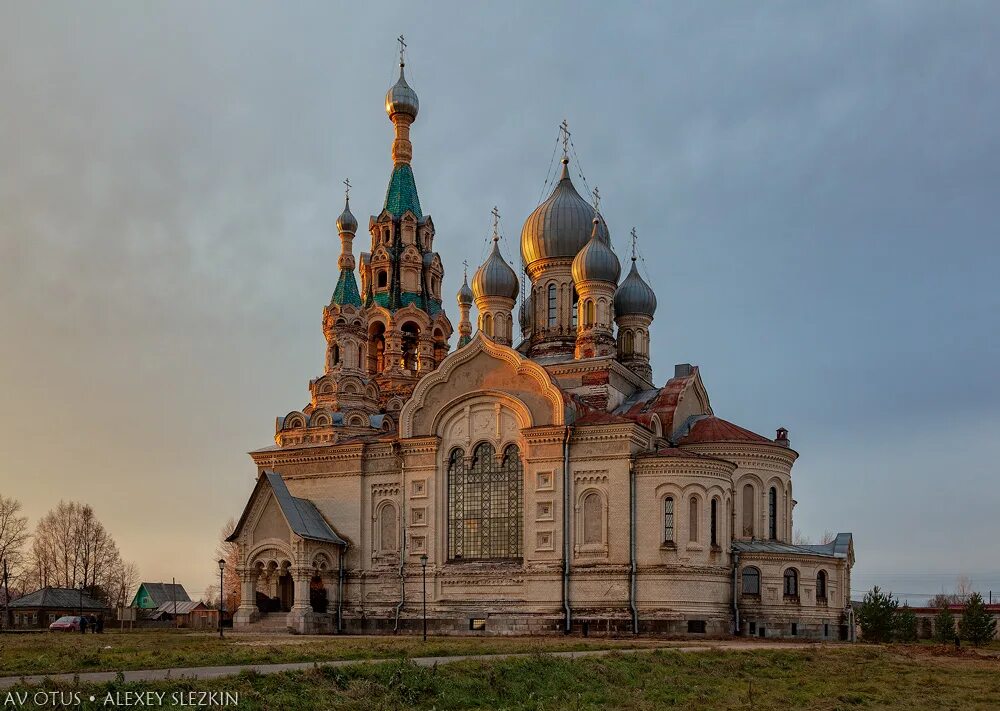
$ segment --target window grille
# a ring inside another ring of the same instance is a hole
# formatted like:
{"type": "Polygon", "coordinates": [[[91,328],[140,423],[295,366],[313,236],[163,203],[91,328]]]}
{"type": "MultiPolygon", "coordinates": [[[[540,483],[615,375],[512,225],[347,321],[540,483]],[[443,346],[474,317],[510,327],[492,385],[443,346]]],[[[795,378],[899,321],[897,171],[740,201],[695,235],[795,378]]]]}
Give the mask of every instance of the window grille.
{"type": "Polygon", "coordinates": [[[793,569],[787,569],[784,574],[784,595],[787,597],[797,597],[798,593],[797,572],[793,569]]]}
{"type": "Polygon", "coordinates": [[[523,489],[523,467],[517,446],[509,444],[499,462],[492,444],[482,442],[474,450],[471,465],[466,467],[463,449],[454,449],[449,458],[448,471],[448,559],[455,561],[517,559],[521,557],[523,489]]]}
{"type": "Polygon", "coordinates": [[[755,567],[748,567],[743,569],[742,578],[742,591],[744,595],[760,596],[760,571],[755,567]]]}
{"type": "Polygon", "coordinates": [[[777,539],[777,491],[775,487],[771,487],[769,491],[769,537],[772,541],[777,539]]]}
{"type": "Polygon", "coordinates": [[[667,497],[664,501],[664,543],[674,543],[674,501],[673,497],[667,497]]]}

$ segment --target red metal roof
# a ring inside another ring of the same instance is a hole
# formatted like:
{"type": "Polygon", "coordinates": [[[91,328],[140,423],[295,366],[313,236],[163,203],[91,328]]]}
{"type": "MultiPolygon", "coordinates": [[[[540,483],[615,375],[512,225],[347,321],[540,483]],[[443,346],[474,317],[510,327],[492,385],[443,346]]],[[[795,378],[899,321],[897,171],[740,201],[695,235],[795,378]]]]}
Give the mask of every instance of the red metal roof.
{"type": "Polygon", "coordinates": [[[691,428],[688,434],[679,440],[678,444],[691,444],[709,442],[721,442],[744,441],[774,443],[772,440],[718,417],[710,416],[698,420],[691,428]]]}

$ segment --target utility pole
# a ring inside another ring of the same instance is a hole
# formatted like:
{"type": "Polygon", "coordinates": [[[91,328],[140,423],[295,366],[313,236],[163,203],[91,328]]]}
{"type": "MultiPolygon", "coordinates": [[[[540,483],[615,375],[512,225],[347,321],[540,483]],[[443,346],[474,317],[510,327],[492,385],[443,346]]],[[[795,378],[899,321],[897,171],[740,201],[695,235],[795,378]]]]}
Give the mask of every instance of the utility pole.
{"type": "Polygon", "coordinates": [[[172,579],[171,596],[173,600],[173,613],[175,625],[175,630],[178,626],[177,613],[176,588],[176,580],[173,576],[172,579]]]}

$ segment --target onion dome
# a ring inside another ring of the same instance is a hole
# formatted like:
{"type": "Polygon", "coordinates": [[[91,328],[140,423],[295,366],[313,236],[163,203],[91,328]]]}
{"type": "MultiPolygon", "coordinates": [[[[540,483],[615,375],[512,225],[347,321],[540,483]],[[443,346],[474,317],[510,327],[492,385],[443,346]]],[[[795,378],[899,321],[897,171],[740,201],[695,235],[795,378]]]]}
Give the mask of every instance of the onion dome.
{"type": "Polygon", "coordinates": [[[337,219],[336,224],[339,233],[345,233],[356,234],[358,226],[357,220],[350,210],[349,205],[349,198],[346,197],[344,210],[337,219]]]}
{"type": "Polygon", "coordinates": [[[657,303],[655,294],[651,287],[642,279],[637,270],[635,257],[633,256],[631,269],[629,273],[619,286],[614,297],[615,316],[636,315],[642,315],[652,318],[655,312],[657,303]]]}
{"type": "Polygon", "coordinates": [[[387,93],[385,100],[385,107],[390,119],[397,113],[407,115],[415,120],[419,107],[419,102],[416,93],[406,82],[404,74],[404,63],[400,62],[400,77],[387,93]]]}
{"type": "Polygon", "coordinates": [[[498,236],[494,234],[492,251],[486,260],[477,271],[473,278],[472,289],[476,298],[485,297],[500,297],[516,299],[519,291],[519,285],[517,276],[513,269],[507,264],[500,253],[498,246],[498,236]]]}
{"type": "Polygon", "coordinates": [[[530,291],[522,302],[519,313],[519,323],[522,334],[532,330],[533,326],[533,303],[532,294],[530,291]]]}
{"type": "MultiPolygon", "coordinates": [[[[561,178],[550,196],[535,209],[524,223],[521,235],[521,253],[525,264],[548,258],[574,258],[589,240],[592,232],[592,221],[597,214],[594,208],[580,196],[573,185],[569,175],[567,158],[563,158],[561,178]]],[[[598,228],[605,239],[610,239],[603,221],[598,228]]]]}
{"type": "Polygon", "coordinates": [[[601,234],[599,227],[604,222],[599,218],[594,216],[592,234],[590,239],[575,257],[572,264],[572,275],[575,282],[579,283],[587,281],[604,281],[617,285],[621,269],[620,263],[609,243],[601,234]]]}
{"type": "Polygon", "coordinates": [[[474,295],[468,284],[467,277],[467,273],[463,280],[463,284],[458,292],[457,297],[458,304],[461,306],[472,306],[474,295]]]}

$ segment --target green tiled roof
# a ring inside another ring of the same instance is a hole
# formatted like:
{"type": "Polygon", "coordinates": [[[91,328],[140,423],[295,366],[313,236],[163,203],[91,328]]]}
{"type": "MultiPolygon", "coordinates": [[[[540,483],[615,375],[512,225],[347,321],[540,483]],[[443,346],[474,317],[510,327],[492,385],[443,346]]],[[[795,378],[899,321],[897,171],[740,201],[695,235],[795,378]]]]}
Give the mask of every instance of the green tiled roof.
{"type": "Polygon", "coordinates": [[[418,219],[423,218],[412,169],[409,164],[399,164],[394,167],[390,180],[386,196],[384,209],[399,218],[406,210],[412,211],[418,219]]]}
{"type": "Polygon", "coordinates": [[[357,307],[361,307],[361,299],[355,278],[353,270],[342,269],[334,292],[332,298],[331,302],[338,305],[351,305],[357,307]]]}
{"type": "MultiPolygon", "coordinates": [[[[400,305],[396,308],[403,308],[410,304],[414,304],[417,308],[425,310],[432,317],[442,310],[442,306],[441,302],[435,299],[427,299],[425,309],[423,303],[423,298],[420,293],[408,292],[402,292],[400,296],[400,305]]],[[[390,294],[386,292],[377,293],[372,296],[371,302],[385,308],[389,308],[394,311],[398,309],[391,309],[390,305],[390,294]]]]}

